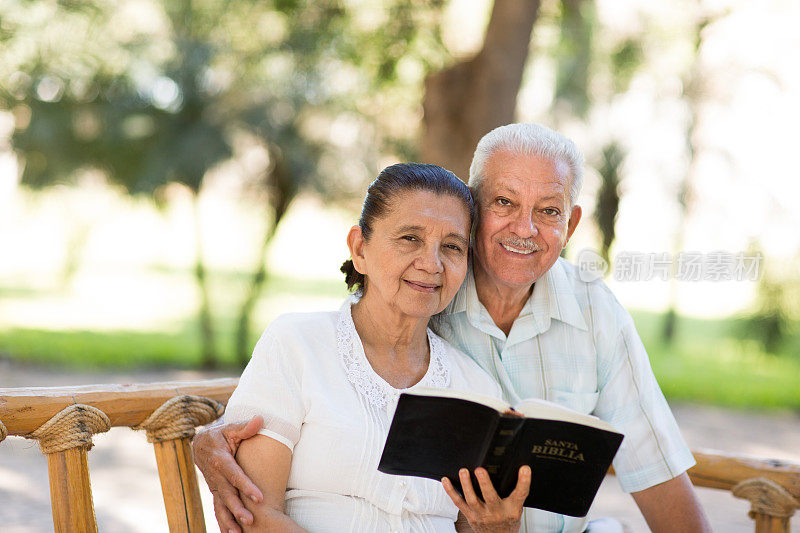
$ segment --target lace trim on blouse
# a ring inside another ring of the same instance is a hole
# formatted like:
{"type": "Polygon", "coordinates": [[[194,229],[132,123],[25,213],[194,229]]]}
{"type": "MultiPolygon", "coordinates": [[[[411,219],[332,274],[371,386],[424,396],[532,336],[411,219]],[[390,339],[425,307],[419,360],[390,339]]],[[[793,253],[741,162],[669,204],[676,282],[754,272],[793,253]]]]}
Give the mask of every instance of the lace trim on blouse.
{"type": "Polygon", "coordinates": [[[359,300],[359,294],[353,294],[341,308],[337,325],[337,350],[342,360],[347,377],[356,390],[372,404],[382,410],[396,402],[400,393],[418,386],[445,388],[450,385],[450,373],[444,341],[428,328],[427,332],[430,350],[430,359],[427,372],[419,382],[408,389],[398,389],[393,387],[376,373],[367,359],[352,318],[351,306],[359,300]]]}

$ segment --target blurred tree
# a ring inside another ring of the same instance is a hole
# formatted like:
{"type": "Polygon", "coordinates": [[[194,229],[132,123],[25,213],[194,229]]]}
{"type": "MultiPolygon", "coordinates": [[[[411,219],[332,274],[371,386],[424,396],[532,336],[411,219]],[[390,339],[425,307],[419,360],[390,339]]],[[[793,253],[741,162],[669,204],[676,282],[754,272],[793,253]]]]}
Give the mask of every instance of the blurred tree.
{"type": "Polygon", "coordinates": [[[615,227],[620,199],[619,185],[620,181],[619,171],[624,155],[617,142],[611,141],[602,149],[602,163],[598,171],[602,180],[600,188],[597,194],[595,209],[593,216],[601,234],[601,247],[600,254],[607,264],[610,264],[610,249],[615,237],[615,227]]]}
{"type": "Polygon", "coordinates": [[[513,121],[517,95],[521,84],[523,71],[527,60],[531,35],[539,10],[540,0],[495,0],[481,50],[473,57],[429,75],[425,80],[424,113],[424,130],[421,140],[421,154],[424,161],[439,164],[451,170],[464,180],[468,179],[470,162],[477,142],[486,133],[496,127],[513,121]]]}
{"type": "MultiPolygon", "coordinates": [[[[545,13],[542,21],[558,27],[558,38],[548,53],[556,62],[554,99],[550,114],[556,129],[569,122],[579,122],[584,128],[592,112],[605,111],[612,107],[619,96],[625,93],[634,74],[641,65],[641,44],[637,35],[607,36],[598,37],[599,24],[594,2],[590,0],[563,0],[558,5],[558,11],[552,15],[545,13]]],[[[589,161],[593,161],[601,180],[600,188],[595,199],[593,218],[600,233],[600,255],[610,265],[610,249],[615,237],[615,227],[620,201],[621,168],[626,156],[626,149],[616,139],[619,133],[602,127],[598,142],[599,154],[587,153],[589,161]]]]}
{"type": "Polygon", "coordinates": [[[564,0],[560,3],[559,24],[559,39],[551,54],[556,62],[556,75],[554,100],[551,112],[556,126],[566,118],[576,117],[580,119],[585,119],[592,103],[589,87],[591,73],[590,69],[596,50],[593,40],[595,27],[597,23],[594,11],[594,3],[590,0],[564,0]]]}
{"type": "MultiPolygon", "coordinates": [[[[393,0],[379,6],[346,7],[338,1],[278,0],[261,2],[196,0],[166,0],[162,3],[114,4],[83,0],[48,4],[27,3],[10,6],[0,22],[0,101],[13,110],[18,122],[11,143],[23,162],[22,183],[35,188],[72,180],[83,168],[102,168],[109,180],[129,192],[149,194],[160,200],[165,183],[182,183],[191,193],[196,203],[208,171],[237,155],[240,137],[256,141],[269,163],[243,175],[246,196],[262,199],[268,219],[254,271],[240,307],[236,347],[239,361],[247,361],[250,315],[267,274],[264,256],[278,225],[296,194],[306,186],[337,194],[360,186],[369,171],[363,168],[356,177],[348,160],[356,149],[361,160],[373,158],[382,146],[404,146],[402,135],[379,135],[367,126],[384,112],[385,99],[396,105],[404,87],[418,80],[403,74],[403,61],[418,61],[423,68],[443,54],[436,23],[441,1],[393,0]],[[344,116],[355,122],[355,141],[347,146],[334,122],[344,116]]],[[[215,367],[217,352],[200,227],[197,215],[195,273],[200,295],[199,322],[203,342],[202,365],[215,367]]],[[[403,115],[401,106],[394,105],[394,120],[403,115]]]]}
{"type": "MultiPolygon", "coordinates": [[[[707,15],[698,15],[691,32],[693,51],[693,59],[683,79],[683,96],[688,112],[685,137],[688,166],[682,179],[678,185],[676,197],[679,208],[678,222],[673,241],[673,258],[682,250],[688,221],[694,200],[694,177],[696,173],[697,155],[701,148],[696,130],[704,93],[704,74],[699,57],[703,41],[703,30],[717,18],[707,15]]],[[[677,305],[678,293],[677,280],[671,275],[670,280],[670,292],[668,308],[663,317],[661,335],[664,342],[670,344],[675,340],[678,324],[677,305]]]]}

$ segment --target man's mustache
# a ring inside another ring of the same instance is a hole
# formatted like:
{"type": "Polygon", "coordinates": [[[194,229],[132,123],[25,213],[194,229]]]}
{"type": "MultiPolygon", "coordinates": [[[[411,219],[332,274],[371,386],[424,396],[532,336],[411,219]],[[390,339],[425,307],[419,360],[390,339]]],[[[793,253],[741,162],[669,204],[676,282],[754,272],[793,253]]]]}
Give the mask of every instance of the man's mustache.
{"type": "Polygon", "coordinates": [[[501,243],[519,250],[528,251],[541,251],[541,246],[537,244],[534,240],[530,239],[523,239],[516,237],[511,237],[502,240],[501,243]]]}

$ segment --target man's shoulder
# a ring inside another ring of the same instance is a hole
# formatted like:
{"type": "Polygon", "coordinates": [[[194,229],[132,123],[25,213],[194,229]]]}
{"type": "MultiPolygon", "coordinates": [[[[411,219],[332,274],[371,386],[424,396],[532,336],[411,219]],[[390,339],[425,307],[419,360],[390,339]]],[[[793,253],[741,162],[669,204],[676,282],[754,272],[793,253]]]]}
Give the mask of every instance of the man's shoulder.
{"type": "Polygon", "coordinates": [[[627,313],[611,290],[601,277],[582,272],[579,266],[572,263],[565,258],[559,257],[553,268],[553,279],[556,286],[556,292],[569,292],[574,295],[584,315],[591,313],[595,315],[602,315],[608,317],[622,313],[627,313]]]}
{"type": "Polygon", "coordinates": [[[595,275],[582,272],[579,266],[560,256],[554,265],[553,269],[560,269],[563,274],[562,279],[566,281],[573,292],[577,295],[584,294],[588,291],[590,294],[610,298],[616,300],[611,290],[601,277],[595,275]]]}

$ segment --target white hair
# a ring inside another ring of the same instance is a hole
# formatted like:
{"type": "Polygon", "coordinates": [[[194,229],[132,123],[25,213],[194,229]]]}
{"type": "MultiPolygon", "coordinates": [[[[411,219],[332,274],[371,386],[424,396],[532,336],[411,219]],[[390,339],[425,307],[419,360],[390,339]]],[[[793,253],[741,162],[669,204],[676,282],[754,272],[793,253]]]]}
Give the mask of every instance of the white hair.
{"type": "Polygon", "coordinates": [[[480,190],[485,178],[485,166],[491,155],[498,151],[503,150],[516,154],[536,155],[553,161],[567,164],[571,180],[569,192],[570,206],[575,206],[582,184],[584,157],[573,142],[563,135],[542,125],[533,123],[515,123],[496,128],[483,136],[476,147],[470,168],[469,185],[475,194],[476,198],[480,198],[480,190]]]}

